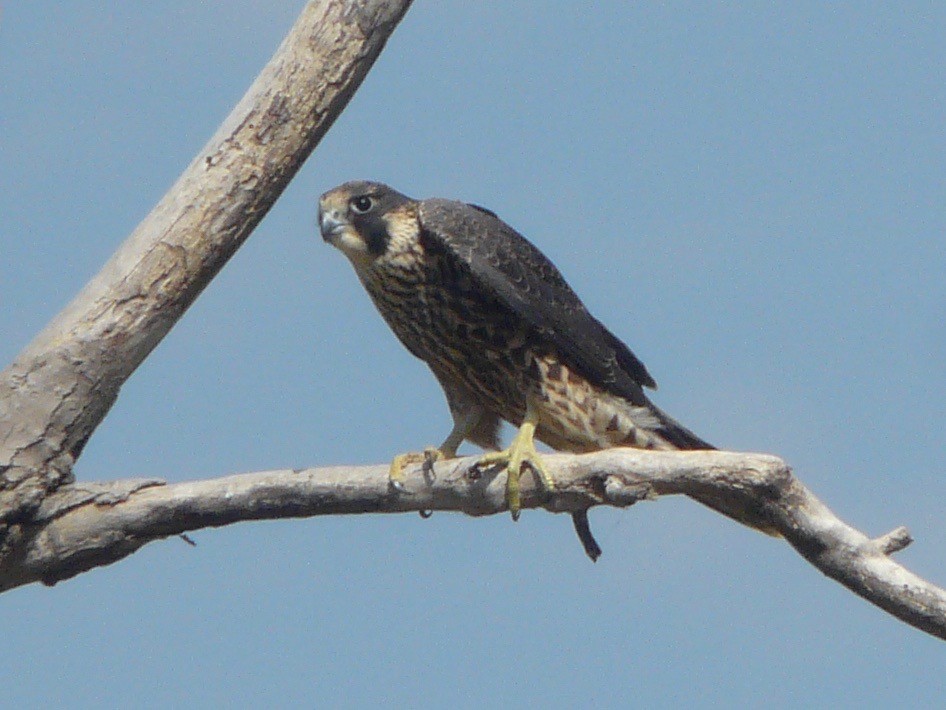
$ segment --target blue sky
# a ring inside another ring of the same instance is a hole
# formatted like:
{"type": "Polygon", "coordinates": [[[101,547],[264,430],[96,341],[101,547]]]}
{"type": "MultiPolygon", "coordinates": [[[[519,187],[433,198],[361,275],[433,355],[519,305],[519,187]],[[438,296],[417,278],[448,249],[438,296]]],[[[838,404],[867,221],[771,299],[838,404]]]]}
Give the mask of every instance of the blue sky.
{"type": "MultiPolygon", "coordinates": [[[[85,480],[143,476],[180,480],[277,467],[377,462],[444,438],[450,419],[434,379],[389,334],[342,256],[322,243],[314,226],[317,194],[350,178],[380,179],[410,195],[461,198],[492,208],[549,254],[596,315],[633,348],[662,386],[654,398],[668,412],[720,447],[777,453],[844,519],[874,535],[906,523],[918,541],[897,557],[923,576],[946,584],[946,479],[942,441],[946,420],[946,120],[946,8],[918,3],[687,4],[456,2],[416,2],[352,102],[258,230],[128,383],[78,464],[77,475],[85,480]]],[[[152,544],[127,560],[48,589],[35,586],[6,593],[0,604],[0,676],[7,700],[20,706],[366,705],[475,707],[498,701],[554,707],[648,705],[923,706],[946,693],[944,646],[868,605],[810,567],[786,545],[735,525],[687,500],[666,499],[624,511],[592,510],[592,524],[606,553],[595,566],[586,561],[567,517],[527,511],[515,526],[507,518],[372,516],[250,524],[195,533],[196,549],[176,540],[152,544]]],[[[293,22],[302,2],[166,2],[156,3],[5,3],[0,21],[0,333],[0,354],[6,363],[83,285],[162,195],[240,97],[293,22]]]]}

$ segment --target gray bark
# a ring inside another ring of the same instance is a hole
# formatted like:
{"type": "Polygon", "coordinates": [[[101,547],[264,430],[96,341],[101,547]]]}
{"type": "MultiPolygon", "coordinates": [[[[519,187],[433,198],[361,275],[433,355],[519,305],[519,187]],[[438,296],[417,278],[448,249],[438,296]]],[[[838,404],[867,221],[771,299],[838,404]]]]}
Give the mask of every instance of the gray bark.
{"type": "MultiPolygon", "coordinates": [[[[38,581],[51,584],[124,557],[149,542],[197,529],[248,520],[347,513],[457,510],[476,516],[504,510],[503,475],[468,476],[470,460],[439,463],[432,483],[417,470],[409,472],[406,493],[390,487],[386,467],[315,469],[267,472],[170,485],[155,480],[74,484],[71,469],[89,437],[111,408],[122,385],[251,232],[350,99],[410,4],[410,0],[317,0],[309,3],[278,51],[234,111],[167,194],[90,283],[0,375],[0,591],[38,581]]],[[[580,456],[548,456],[548,467],[557,489],[549,494],[524,481],[522,506],[577,513],[595,505],[625,506],[660,495],[712,493],[761,510],[779,532],[808,561],[861,596],[917,628],[946,639],[946,593],[897,564],[889,556],[911,542],[904,528],[872,540],[841,521],[794,477],[784,463],[771,456],[722,452],[645,452],[621,449],[580,456]]]]}
{"type": "Polygon", "coordinates": [[[322,0],[308,3],[281,46],[234,110],[161,201],[78,296],[0,374],[0,556],[8,550],[16,534],[15,523],[28,520],[48,493],[72,479],[72,468],[86,441],[113,405],[120,388],[257,225],[350,99],[410,4],[410,0],[322,0]]]}
{"type": "MultiPolygon", "coordinates": [[[[66,485],[45,499],[34,522],[24,526],[24,541],[17,556],[0,563],[0,591],[37,581],[50,584],[127,556],[148,542],[202,528],[225,525],[241,521],[340,514],[458,511],[477,516],[505,511],[505,474],[469,475],[472,458],[438,463],[431,481],[416,467],[408,472],[403,493],[390,486],[387,466],[347,467],[259,472],[169,485],[156,480],[66,485]]],[[[523,478],[523,508],[542,507],[553,512],[578,512],[599,504],[624,507],[663,495],[711,492],[763,511],[785,540],[818,569],[874,604],[919,629],[946,640],[946,592],[909,571],[889,557],[912,542],[904,527],[873,540],[840,520],[793,475],[786,464],[774,456],[717,451],[665,452],[616,449],[585,455],[548,455],[545,460],[556,490],[547,493],[528,476],[523,478]]]]}

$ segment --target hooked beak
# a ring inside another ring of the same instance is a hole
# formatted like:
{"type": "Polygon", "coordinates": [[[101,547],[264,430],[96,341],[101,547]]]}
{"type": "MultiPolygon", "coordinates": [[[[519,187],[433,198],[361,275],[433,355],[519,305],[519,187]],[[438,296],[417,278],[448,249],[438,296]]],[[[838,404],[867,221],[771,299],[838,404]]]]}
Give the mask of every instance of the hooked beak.
{"type": "Polygon", "coordinates": [[[320,230],[324,241],[331,243],[334,242],[336,237],[348,226],[347,223],[340,219],[334,210],[324,210],[320,208],[319,213],[319,218],[320,230]]]}

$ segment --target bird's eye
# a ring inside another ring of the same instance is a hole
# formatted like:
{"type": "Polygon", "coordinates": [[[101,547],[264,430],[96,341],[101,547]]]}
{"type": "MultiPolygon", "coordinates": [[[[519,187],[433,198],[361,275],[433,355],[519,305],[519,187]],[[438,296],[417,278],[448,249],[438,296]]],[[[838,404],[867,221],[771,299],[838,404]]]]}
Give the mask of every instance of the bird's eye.
{"type": "Polygon", "coordinates": [[[374,205],[374,200],[369,196],[361,196],[353,198],[350,202],[350,206],[353,212],[359,214],[363,214],[371,210],[374,205]]]}

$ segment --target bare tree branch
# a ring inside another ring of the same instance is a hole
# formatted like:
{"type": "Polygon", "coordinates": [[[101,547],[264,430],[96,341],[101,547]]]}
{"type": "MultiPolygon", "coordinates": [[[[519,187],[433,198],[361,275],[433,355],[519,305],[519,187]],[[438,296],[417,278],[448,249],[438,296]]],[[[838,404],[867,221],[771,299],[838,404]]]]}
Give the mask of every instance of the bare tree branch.
{"type": "MultiPolygon", "coordinates": [[[[404,494],[389,486],[387,466],[341,467],[260,472],[194,482],[164,484],[158,481],[124,481],[64,486],[45,500],[34,522],[24,526],[24,541],[17,556],[0,563],[0,591],[37,581],[51,584],[127,556],[148,542],[198,529],[252,520],[339,514],[421,511],[458,511],[477,516],[505,511],[504,474],[468,475],[473,458],[437,463],[433,480],[428,482],[418,468],[408,471],[404,494]]],[[[766,512],[783,537],[814,566],[864,598],[917,628],[946,640],[946,592],[905,569],[888,556],[911,542],[904,527],[873,540],[840,520],[793,476],[785,462],[773,456],[716,451],[666,452],[615,449],[584,455],[547,455],[546,462],[557,489],[551,493],[538,488],[532,480],[523,479],[523,506],[570,513],[600,504],[624,507],[663,495],[712,492],[753,505],[766,512]]]]}
{"type": "Polygon", "coordinates": [[[411,0],[318,0],[309,3],[276,53],[235,109],[166,195],[79,295],[40,333],[0,375],[0,524],[27,520],[47,493],[72,478],[72,466],[87,440],[116,399],[120,386],[159,342],[260,221],[350,99],[408,7],[411,0]]]}
{"type": "MultiPolygon", "coordinates": [[[[276,54],[220,129],[167,194],[91,282],[0,375],[0,592],[37,581],[52,584],[127,556],[148,542],[202,528],[249,520],[351,513],[450,510],[476,515],[494,514],[505,509],[504,475],[469,476],[470,459],[439,463],[431,483],[417,470],[408,473],[406,494],[390,487],[385,466],[264,472],[172,485],[152,480],[72,484],[72,466],[87,440],[110,409],[122,385],[253,230],[350,99],[408,7],[411,0],[315,0],[309,3],[276,54]]],[[[801,555],[830,577],[909,624],[946,639],[946,593],[889,558],[912,541],[904,527],[872,540],[841,521],[793,476],[783,461],[771,456],[722,452],[651,452],[617,449],[581,456],[547,456],[547,464],[557,489],[549,493],[524,480],[522,506],[574,513],[596,505],[628,506],[638,501],[671,494],[722,496],[757,508],[801,555]]]]}

